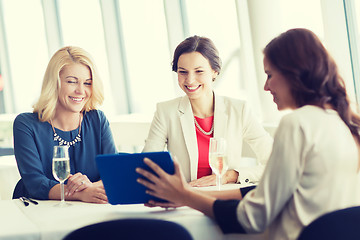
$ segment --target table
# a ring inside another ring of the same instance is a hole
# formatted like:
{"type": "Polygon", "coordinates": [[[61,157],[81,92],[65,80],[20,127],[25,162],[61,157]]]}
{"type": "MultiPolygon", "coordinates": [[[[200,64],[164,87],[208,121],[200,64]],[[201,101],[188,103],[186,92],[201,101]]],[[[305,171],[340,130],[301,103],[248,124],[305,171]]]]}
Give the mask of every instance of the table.
{"type": "Polygon", "coordinates": [[[0,159],[0,200],[7,200],[12,199],[13,190],[14,190],[16,184],[20,178],[20,174],[19,173],[14,155],[10,155],[8,156],[1,156],[0,159]]]}
{"type": "Polygon", "coordinates": [[[4,200],[0,201],[0,239],[33,240],[45,239],[48,240],[56,240],[61,239],[69,233],[78,228],[91,224],[99,222],[124,218],[147,218],[162,219],[178,223],[183,226],[188,230],[195,240],[205,239],[208,240],[214,239],[215,240],[227,239],[256,240],[264,239],[264,235],[257,235],[235,234],[224,235],[214,221],[210,218],[195,210],[185,207],[179,208],[175,210],[167,210],[160,208],[147,208],[141,204],[125,205],[95,204],[86,203],[75,201],[71,201],[72,206],[64,208],[59,208],[54,206],[60,201],[39,201],[38,205],[31,204],[26,208],[20,200],[17,199],[13,200],[4,200]]]}

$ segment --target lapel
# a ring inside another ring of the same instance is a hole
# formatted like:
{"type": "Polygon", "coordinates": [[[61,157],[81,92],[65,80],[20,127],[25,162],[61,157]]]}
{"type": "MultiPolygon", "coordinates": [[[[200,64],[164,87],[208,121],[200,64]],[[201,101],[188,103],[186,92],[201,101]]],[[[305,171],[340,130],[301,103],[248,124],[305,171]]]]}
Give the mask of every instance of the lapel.
{"type": "Polygon", "coordinates": [[[224,97],[220,96],[217,96],[214,92],[215,99],[214,118],[214,137],[218,138],[223,137],[221,138],[225,138],[226,131],[228,122],[228,116],[227,107],[224,100],[224,97]]]}
{"type": "Polygon", "coordinates": [[[189,156],[190,166],[190,171],[191,181],[197,178],[198,153],[198,147],[197,142],[196,133],[193,114],[189,98],[187,96],[183,96],[180,101],[178,111],[179,109],[179,116],[182,130],[187,150],[189,156]]]}

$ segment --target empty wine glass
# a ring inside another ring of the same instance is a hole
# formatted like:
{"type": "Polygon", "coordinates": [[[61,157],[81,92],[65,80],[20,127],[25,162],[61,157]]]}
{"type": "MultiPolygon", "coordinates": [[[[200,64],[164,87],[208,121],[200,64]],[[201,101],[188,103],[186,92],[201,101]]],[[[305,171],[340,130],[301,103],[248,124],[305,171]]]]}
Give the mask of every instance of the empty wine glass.
{"type": "Polygon", "coordinates": [[[216,174],[217,178],[216,184],[218,188],[218,190],[221,190],[221,179],[223,175],[224,175],[228,168],[227,158],[226,147],[226,140],[223,138],[210,138],[209,149],[209,162],[210,166],[212,169],[212,171],[216,174]]]}
{"type": "Polygon", "coordinates": [[[70,148],[66,145],[61,145],[63,146],[54,146],[53,151],[52,171],[55,179],[60,182],[61,194],[61,202],[55,206],[65,206],[70,205],[69,203],[65,203],[64,188],[64,183],[68,178],[70,174],[70,165],[68,148],[70,148]]]}

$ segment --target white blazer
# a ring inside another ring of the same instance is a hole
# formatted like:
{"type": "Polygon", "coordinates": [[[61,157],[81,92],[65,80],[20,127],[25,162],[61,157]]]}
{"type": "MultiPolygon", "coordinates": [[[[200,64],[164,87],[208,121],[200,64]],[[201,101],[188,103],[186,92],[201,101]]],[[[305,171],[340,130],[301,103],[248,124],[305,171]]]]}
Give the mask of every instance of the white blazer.
{"type": "MultiPolygon", "coordinates": [[[[233,169],[239,172],[238,182],[255,182],[259,180],[262,174],[263,166],[267,161],[271,151],[273,139],[264,129],[251,112],[245,101],[215,95],[214,122],[214,137],[222,137],[226,139],[228,148],[228,159],[229,169],[233,169]],[[255,153],[260,166],[244,168],[239,166],[241,158],[243,140],[246,141],[255,153]]],[[[198,147],[193,114],[190,101],[186,95],[175,99],[157,104],[157,107],[143,151],[144,152],[159,151],[163,151],[167,144],[167,149],[179,162],[182,170],[187,181],[191,181],[197,179],[198,162],[198,147]]]]}

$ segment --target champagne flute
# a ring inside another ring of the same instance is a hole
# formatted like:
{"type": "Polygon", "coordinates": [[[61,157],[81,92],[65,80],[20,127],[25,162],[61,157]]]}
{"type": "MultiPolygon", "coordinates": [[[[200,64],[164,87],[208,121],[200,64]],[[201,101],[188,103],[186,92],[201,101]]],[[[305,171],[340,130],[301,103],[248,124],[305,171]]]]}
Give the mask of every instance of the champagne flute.
{"type": "Polygon", "coordinates": [[[226,147],[226,140],[223,138],[210,138],[209,149],[209,163],[212,170],[216,175],[217,178],[216,183],[218,190],[221,190],[221,179],[223,175],[224,175],[228,168],[227,158],[226,147]]]}
{"type": "Polygon", "coordinates": [[[66,145],[61,145],[63,146],[54,146],[53,151],[52,171],[55,179],[60,182],[61,194],[61,202],[55,206],[66,206],[71,204],[65,203],[64,188],[64,183],[68,178],[70,175],[70,165],[68,148],[70,148],[66,145]]]}

